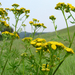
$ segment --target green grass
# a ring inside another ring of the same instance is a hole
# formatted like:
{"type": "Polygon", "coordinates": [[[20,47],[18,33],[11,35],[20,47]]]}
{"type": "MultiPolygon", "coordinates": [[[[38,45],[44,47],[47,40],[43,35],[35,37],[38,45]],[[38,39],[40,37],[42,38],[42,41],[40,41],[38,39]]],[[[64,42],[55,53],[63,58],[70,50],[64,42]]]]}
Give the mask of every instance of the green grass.
{"type": "MultiPolygon", "coordinates": [[[[75,54],[73,55],[68,57],[63,63],[58,70],[55,75],[75,75],[75,54]]],[[[24,44],[21,39],[16,39],[13,43],[12,49],[12,53],[11,57],[13,57],[9,60],[8,64],[11,62],[14,63],[14,60],[18,60],[18,62],[21,54],[22,53],[23,53],[25,49],[24,45],[22,44],[24,44]],[[14,50],[15,54],[13,54],[13,52],[14,50]]],[[[35,38],[43,38],[47,40],[48,41],[56,41],[61,42],[68,47],[69,44],[66,40],[65,42],[61,39],[57,38],[55,32],[50,32],[48,33],[35,36],[35,38]]],[[[64,37],[68,39],[67,29],[66,28],[58,31],[57,31],[59,35],[63,38],[64,37]]],[[[70,35],[71,39],[73,35],[73,34],[75,31],[75,26],[71,26],[73,27],[69,27],[70,35]]],[[[75,38],[74,40],[71,48],[73,48],[74,52],[75,50],[75,38]]],[[[36,55],[35,52],[36,50],[33,48],[32,47],[32,51],[34,55],[36,55]]],[[[4,75],[12,75],[8,73],[8,70],[7,73],[5,71],[4,75]]],[[[18,69],[19,72],[20,73],[15,75],[21,75],[20,70],[21,70],[23,69],[18,69]]],[[[9,66],[9,65],[7,65],[6,69],[7,67],[7,71],[9,66]]],[[[12,69],[9,70],[12,74],[11,70],[12,69]]],[[[19,68],[24,68],[22,67],[21,67],[19,68]]],[[[38,57],[37,55],[36,57],[38,57]]],[[[2,44],[2,41],[1,42],[2,44]]]]}
{"type": "MultiPolygon", "coordinates": [[[[75,75],[75,65],[74,67],[75,63],[75,54],[73,55],[68,57],[63,63],[58,70],[55,75],[75,75]]],[[[48,33],[39,35],[38,37],[38,35],[34,37],[36,38],[37,38],[37,37],[46,39],[48,41],[57,41],[61,42],[68,47],[69,44],[66,40],[65,42],[61,39],[57,38],[55,32],[50,32],[48,33]]],[[[24,50],[24,48],[22,44],[21,43],[21,39],[17,40],[15,40],[14,43],[15,43],[14,46],[15,48],[15,45],[20,52],[24,50]],[[20,45],[19,47],[17,46],[20,45]]],[[[58,31],[57,31],[60,36],[63,37],[68,38],[67,29],[66,28],[58,31]]],[[[73,35],[73,34],[75,31],[75,26],[71,26],[73,27],[69,27],[70,35],[71,39],[73,35]]],[[[72,45],[73,50],[75,51],[75,38],[72,45]]],[[[35,52],[34,51],[34,53],[35,53],[35,52]]]]}

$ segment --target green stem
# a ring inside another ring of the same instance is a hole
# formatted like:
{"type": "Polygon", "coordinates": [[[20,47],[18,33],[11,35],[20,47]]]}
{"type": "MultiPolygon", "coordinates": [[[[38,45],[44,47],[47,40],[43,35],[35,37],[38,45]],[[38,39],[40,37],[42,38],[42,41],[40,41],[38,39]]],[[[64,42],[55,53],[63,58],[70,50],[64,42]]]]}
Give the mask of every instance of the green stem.
{"type": "MultiPolygon", "coordinates": [[[[15,29],[15,33],[16,31],[17,26],[19,19],[19,15],[18,18],[14,18],[16,19],[15,29]]],[[[15,17],[17,17],[16,15],[15,17]]]]}
{"type": "Polygon", "coordinates": [[[64,60],[62,60],[59,64],[56,69],[53,73],[52,75],[56,75],[55,74],[57,71],[59,67],[60,67],[64,60]]]}
{"type": "Polygon", "coordinates": [[[75,36],[75,34],[74,32],[72,39],[71,44],[70,42],[69,49],[71,47],[75,36]]]}
{"type": "Polygon", "coordinates": [[[40,59],[39,63],[41,66],[41,59],[42,61],[41,56],[41,50],[40,52],[40,59]]]}
{"type": "Polygon", "coordinates": [[[8,59],[7,59],[3,68],[1,75],[3,75],[4,71],[8,61],[8,59]]]}
{"type": "Polygon", "coordinates": [[[57,33],[55,25],[55,20],[53,20],[53,24],[55,29],[56,37],[57,35],[57,33]]]}
{"type": "Polygon", "coordinates": [[[74,21],[75,21],[74,17],[72,16],[71,12],[69,12],[74,21]]]}
{"type": "Polygon", "coordinates": [[[69,39],[69,43],[71,43],[71,41],[69,31],[67,20],[64,13],[64,10],[62,10],[63,15],[66,23],[68,35],[69,39]]]}

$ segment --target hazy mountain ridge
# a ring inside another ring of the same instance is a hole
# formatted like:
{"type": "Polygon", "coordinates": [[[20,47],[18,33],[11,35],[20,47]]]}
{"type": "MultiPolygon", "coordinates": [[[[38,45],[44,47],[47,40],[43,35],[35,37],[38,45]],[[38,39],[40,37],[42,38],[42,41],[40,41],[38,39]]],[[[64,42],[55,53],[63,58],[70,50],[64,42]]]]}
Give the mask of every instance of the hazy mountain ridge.
{"type": "MultiPolygon", "coordinates": [[[[28,37],[33,34],[29,32],[20,32],[19,34],[20,38],[28,37]]],[[[43,32],[41,33],[40,31],[39,33],[35,33],[35,35],[42,34],[44,34],[48,32],[43,32]]]]}

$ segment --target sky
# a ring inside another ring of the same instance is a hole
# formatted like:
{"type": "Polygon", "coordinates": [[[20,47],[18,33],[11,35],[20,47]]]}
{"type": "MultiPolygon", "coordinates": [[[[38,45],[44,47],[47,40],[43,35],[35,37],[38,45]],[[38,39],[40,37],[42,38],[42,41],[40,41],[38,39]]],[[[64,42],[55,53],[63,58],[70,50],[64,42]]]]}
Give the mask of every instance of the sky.
{"type": "MultiPolygon", "coordinates": [[[[15,3],[16,3],[20,5],[18,8],[25,7],[23,8],[30,9],[30,13],[27,15],[31,15],[29,17],[25,22],[26,26],[27,25],[25,29],[27,32],[31,32],[31,27],[29,23],[30,20],[31,22],[33,18],[34,18],[38,19],[40,23],[44,23],[44,24],[47,28],[43,31],[46,32],[51,32],[55,31],[54,28],[52,21],[49,19],[49,16],[54,15],[56,18],[55,24],[57,25],[57,30],[59,30],[65,28],[66,28],[66,24],[63,16],[61,11],[60,10],[56,10],[54,9],[57,3],[61,2],[65,2],[66,4],[69,3],[73,5],[74,7],[75,1],[73,0],[74,1],[70,0],[0,0],[0,1],[2,5],[1,7],[4,8],[13,8],[11,5],[15,3]]],[[[8,16],[10,17],[10,26],[13,27],[12,24],[15,24],[15,21],[14,16],[12,12],[8,12],[8,16]]],[[[69,27],[74,25],[70,24],[72,23],[69,23],[70,20],[72,21],[72,19],[70,19],[68,21],[69,26],[69,27]]],[[[21,21],[20,23],[19,21],[17,29],[18,28],[19,28],[21,24],[21,21]]],[[[42,27],[39,31],[40,33],[42,31],[42,27]]],[[[67,12],[66,17],[69,15],[67,12]]],[[[73,14],[74,16],[74,13],[73,14]]]]}

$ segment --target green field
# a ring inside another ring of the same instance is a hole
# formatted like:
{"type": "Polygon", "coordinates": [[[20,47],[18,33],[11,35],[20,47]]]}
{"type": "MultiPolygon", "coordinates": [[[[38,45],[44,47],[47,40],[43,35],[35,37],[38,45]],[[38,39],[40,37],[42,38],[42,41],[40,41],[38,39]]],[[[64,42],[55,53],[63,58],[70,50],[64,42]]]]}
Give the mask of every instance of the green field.
{"type": "MultiPolygon", "coordinates": [[[[23,53],[25,48],[23,44],[25,43],[21,41],[23,40],[21,39],[16,39],[13,43],[11,55],[10,54],[11,58],[11,60],[9,57],[9,61],[8,64],[6,68],[6,70],[3,75],[11,75],[13,74],[9,74],[9,72],[12,73],[11,70],[11,67],[8,65],[11,63],[15,63],[14,59],[15,60],[19,61],[20,60],[20,56],[22,52],[23,53]],[[13,52],[14,50],[15,54],[13,52]],[[10,68],[8,68],[9,66],[10,68]]],[[[75,54],[73,55],[68,57],[63,63],[58,70],[55,75],[75,75],[75,54]]],[[[68,47],[69,43],[67,41],[63,41],[62,39],[57,38],[55,32],[50,32],[48,33],[35,36],[35,38],[39,38],[37,37],[42,38],[43,38],[47,40],[48,41],[56,41],[61,42],[66,46],[68,47]]],[[[57,31],[59,35],[63,38],[64,36],[65,40],[67,38],[68,40],[67,29],[66,28],[58,31],[57,31]]],[[[71,26],[73,27],[69,27],[70,35],[71,39],[73,35],[73,34],[75,31],[75,26],[71,26]]],[[[16,73],[14,75],[23,75],[21,73],[23,69],[26,69],[20,66],[16,73]]],[[[75,51],[75,38],[74,40],[71,48],[75,51]]],[[[32,51],[34,55],[36,55],[36,57],[39,57],[35,54],[35,50],[36,51],[33,47],[32,50],[30,51],[32,51]]],[[[3,64],[4,63],[0,63],[2,66],[3,64]]],[[[0,41],[1,43],[2,45],[2,41],[0,41]]],[[[24,75],[28,75],[30,74],[26,74],[24,75]]],[[[26,63],[26,62],[27,61],[23,62],[26,63]]],[[[30,72],[25,72],[28,73],[30,72]]]]}

